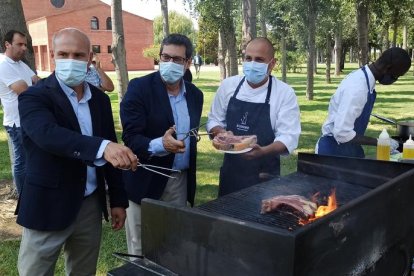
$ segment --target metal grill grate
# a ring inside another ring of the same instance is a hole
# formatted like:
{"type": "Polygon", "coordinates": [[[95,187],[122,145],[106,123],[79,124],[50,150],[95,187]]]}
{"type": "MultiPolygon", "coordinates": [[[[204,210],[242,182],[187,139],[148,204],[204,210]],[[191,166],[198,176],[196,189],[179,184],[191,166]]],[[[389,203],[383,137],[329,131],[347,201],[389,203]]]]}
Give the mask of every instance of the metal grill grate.
{"type": "MultiPolygon", "coordinates": [[[[261,200],[280,195],[291,195],[295,194],[304,196],[308,198],[320,191],[320,199],[326,198],[334,187],[336,190],[336,195],[339,206],[343,205],[352,200],[368,192],[370,189],[340,181],[305,174],[299,172],[286,176],[281,179],[277,178],[222,197],[197,207],[198,209],[219,215],[223,215],[241,220],[293,231],[303,226],[298,223],[299,219],[296,215],[282,210],[267,214],[260,214],[261,206],[261,200]]],[[[321,204],[326,204],[326,200],[321,200],[321,204]]]]}

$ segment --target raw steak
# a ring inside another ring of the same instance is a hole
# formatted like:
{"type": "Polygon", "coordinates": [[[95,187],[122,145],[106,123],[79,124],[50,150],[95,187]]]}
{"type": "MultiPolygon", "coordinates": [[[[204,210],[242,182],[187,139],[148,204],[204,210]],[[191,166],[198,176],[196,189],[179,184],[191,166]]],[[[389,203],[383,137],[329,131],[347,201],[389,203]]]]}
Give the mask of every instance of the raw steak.
{"type": "Polygon", "coordinates": [[[225,133],[220,133],[215,136],[212,142],[214,147],[219,150],[228,151],[239,151],[248,148],[257,143],[257,136],[255,135],[241,136],[236,136],[228,132],[223,132],[225,133]]]}
{"type": "Polygon", "coordinates": [[[306,218],[313,215],[317,209],[317,204],[309,200],[302,196],[296,195],[285,195],[281,196],[276,196],[269,199],[262,200],[262,205],[261,212],[262,214],[271,212],[276,210],[287,206],[293,209],[297,212],[302,216],[306,218]]]}

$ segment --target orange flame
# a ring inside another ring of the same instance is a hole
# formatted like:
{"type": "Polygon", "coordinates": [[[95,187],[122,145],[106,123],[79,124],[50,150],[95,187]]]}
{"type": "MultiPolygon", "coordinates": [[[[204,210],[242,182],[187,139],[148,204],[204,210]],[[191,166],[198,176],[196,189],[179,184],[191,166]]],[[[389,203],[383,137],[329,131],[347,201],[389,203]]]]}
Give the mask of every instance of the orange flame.
{"type": "Polygon", "coordinates": [[[300,219],[299,223],[302,225],[305,225],[318,219],[328,214],[336,209],[337,209],[337,205],[336,194],[335,189],[333,189],[330,196],[329,195],[327,205],[322,205],[318,207],[314,215],[314,216],[311,217],[307,219],[300,219]]]}

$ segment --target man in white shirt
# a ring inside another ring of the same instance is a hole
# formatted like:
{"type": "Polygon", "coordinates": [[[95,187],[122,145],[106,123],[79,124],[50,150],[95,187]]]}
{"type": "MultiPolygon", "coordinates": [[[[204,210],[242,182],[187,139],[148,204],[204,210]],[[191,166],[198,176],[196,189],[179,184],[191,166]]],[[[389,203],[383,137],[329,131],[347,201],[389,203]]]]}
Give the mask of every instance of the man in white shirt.
{"type": "Polygon", "coordinates": [[[218,89],[208,117],[207,129],[213,137],[222,132],[229,131],[236,135],[257,135],[258,141],[251,151],[241,154],[225,154],[223,164],[220,172],[219,195],[220,196],[251,186],[270,177],[280,175],[280,162],[278,157],[282,154],[291,153],[296,149],[301,129],[299,108],[294,90],[286,84],[272,76],[270,74],[276,62],[274,58],[274,49],[270,41],[266,38],[254,38],[247,46],[243,69],[245,76],[233,76],[224,80],[218,89]]]}
{"type": "Polygon", "coordinates": [[[18,95],[26,90],[30,86],[39,80],[36,75],[22,60],[25,55],[27,48],[27,39],[24,33],[15,30],[11,30],[5,34],[4,43],[6,49],[4,55],[0,60],[0,97],[4,112],[3,124],[8,134],[8,138],[10,139],[12,148],[10,152],[12,155],[12,168],[15,187],[19,195],[25,178],[25,155],[22,145],[19,114],[18,109],[18,95]]]}
{"type": "MultiPolygon", "coordinates": [[[[364,158],[365,156],[362,145],[377,146],[377,138],[365,136],[365,132],[367,128],[376,97],[375,85],[376,81],[384,85],[389,85],[393,83],[408,71],[411,65],[411,61],[410,57],[406,51],[400,48],[395,47],[385,50],[378,60],[355,71],[350,74],[343,80],[330,100],[328,111],[328,117],[322,127],[322,135],[317,143],[315,152],[318,154],[364,158]]],[[[398,142],[391,139],[391,150],[398,148],[398,142]]]]}

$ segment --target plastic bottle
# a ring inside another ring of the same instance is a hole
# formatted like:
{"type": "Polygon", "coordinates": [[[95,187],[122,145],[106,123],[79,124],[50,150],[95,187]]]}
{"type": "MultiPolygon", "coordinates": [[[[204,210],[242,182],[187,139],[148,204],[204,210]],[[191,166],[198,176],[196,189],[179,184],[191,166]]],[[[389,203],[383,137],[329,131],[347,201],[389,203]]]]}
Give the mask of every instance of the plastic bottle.
{"type": "Polygon", "coordinates": [[[379,136],[377,144],[377,160],[384,160],[389,161],[390,159],[390,138],[386,130],[384,128],[379,136]]]}
{"type": "Polygon", "coordinates": [[[412,140],[411,135],[410,135],[408,140],[403,144],[403,159],[414,159],[414,141],[412,140]]]}

